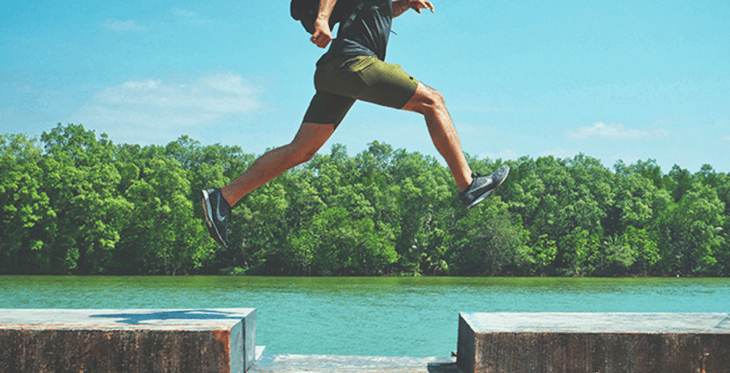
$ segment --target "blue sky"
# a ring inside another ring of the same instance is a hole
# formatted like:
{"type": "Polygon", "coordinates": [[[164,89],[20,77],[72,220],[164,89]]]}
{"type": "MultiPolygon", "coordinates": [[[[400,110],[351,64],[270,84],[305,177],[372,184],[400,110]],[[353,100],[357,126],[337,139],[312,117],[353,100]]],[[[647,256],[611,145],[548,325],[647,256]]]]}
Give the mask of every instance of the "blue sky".
{"type": "MultiPolygon", "coordinates": [[[[535,1],[434,0],[435,14],[409,12],[395,20],[386,61],[399,64],[421,81],[443,93],[465,150],[472,156],[508,159],[545,156],[568,157],[581,153],[597,158],[608,168],[620,159],[629,164],[655,158],[666,174],[674,164],[696,173],[703,164],[711,164],[718,172],[730,172],[730,4],[725,0],[681,1],[595,1],[573,0],[535,1]]],[[[210,1],[32,1],[1,5],[0,22],[0,133],[25,133],[35,138],[59,123],[79,123],[99,134],[106,132],[115,143],[165,144],[185,134],[205,144],[241,145],[245,152],[258,154],[292,140],[314,91],[312,80],[315,63],[322,51],[308,41],[309,36],[289,15],[289,1],[214,0],[210,1]]],[[[395,147],[437,156],[421,116],[358,102],[321,152],[327,153],[333,143],[344,143],[353,156],[375,139],[395,147]]]]}

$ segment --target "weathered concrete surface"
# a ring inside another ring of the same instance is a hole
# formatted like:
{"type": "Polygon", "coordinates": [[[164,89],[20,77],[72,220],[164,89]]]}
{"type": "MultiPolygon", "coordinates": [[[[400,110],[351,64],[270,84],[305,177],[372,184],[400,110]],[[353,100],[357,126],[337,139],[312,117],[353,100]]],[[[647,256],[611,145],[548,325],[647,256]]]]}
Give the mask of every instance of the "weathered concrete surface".
{"type": "Polygon", "coordinates": [[[497,373],[586,372],[617,373],[715,373],[730,373],[730,315],[722,313],[542,313],[460,313],[458,340],[457,364],[464,372],[497,373]]]}
{"type": "Polygon", "coordinates": [[[443,358],[431,357],[420,358],[414,357],[382,357],[360,356],[314,355],[280,355],[264,354],[262,358],[258,360],[256,364],[248,373],[296,373],[300,372],[313,373],[424,373],[461,373],[455,363],[455,359],[448,357],[443,358]]]}
{"type": "Polygon", "coordinates": [[[255,355],[256,309],[236,309],[110,310],[0,309],[0,373],[18,372],[38,373],[43,372],[185,372],[243,373],[254,363],[255,355]]]}

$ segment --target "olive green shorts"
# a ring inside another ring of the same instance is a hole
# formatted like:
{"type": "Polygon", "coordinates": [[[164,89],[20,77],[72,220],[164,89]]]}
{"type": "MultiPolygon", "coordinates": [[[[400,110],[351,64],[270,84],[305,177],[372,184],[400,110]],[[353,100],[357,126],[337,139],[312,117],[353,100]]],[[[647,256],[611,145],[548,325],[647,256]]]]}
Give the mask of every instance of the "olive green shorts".
{"type": "Polygon", "coordinates": [[[315,73],[315,87],[317,91],[310,104],[304,118],[304,122],[320,124],[333,124],[337,127],[356,100],[361,100],[384,106],[400,109],[412,98],[418,85],[418,81],[403,70],[401,66],[384,62],[375,57],[367,56],[335,58],[319,66],[315,73]]]}

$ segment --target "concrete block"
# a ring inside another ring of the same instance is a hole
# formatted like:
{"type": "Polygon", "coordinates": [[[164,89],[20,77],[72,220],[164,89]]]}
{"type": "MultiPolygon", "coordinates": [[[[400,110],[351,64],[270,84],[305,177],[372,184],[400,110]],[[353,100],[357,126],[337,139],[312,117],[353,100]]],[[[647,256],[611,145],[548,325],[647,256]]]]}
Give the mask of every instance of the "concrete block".
{"type": "Polygon", "coordinates": [[[723,313],[465,313],[461,312],[459,320],[457,364],[463,372],[498,373],[546,373],[550,372],[569,373],[643,373],[730,372],[730,315],[723,313]]]}
{"type": "Polygon", "coordinates": [[[0,309],[0,372],[30,372],[34,373],[47,372],[181,372],[242,373],[248,370],[254,362],[255,354],[256,310],[252,308],[230,309],[192,309],[158,310],[129,309],[125,310],[73,309],[0,309]]]}

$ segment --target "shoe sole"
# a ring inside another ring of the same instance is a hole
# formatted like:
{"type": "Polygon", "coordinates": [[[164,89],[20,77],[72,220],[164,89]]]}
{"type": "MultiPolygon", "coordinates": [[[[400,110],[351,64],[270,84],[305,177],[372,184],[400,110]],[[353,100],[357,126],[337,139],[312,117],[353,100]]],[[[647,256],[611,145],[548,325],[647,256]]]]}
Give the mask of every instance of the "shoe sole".
{"type": "Polygon", "coordinates": [[[227,245],[224,241],[220,233],[214,223],[212,213],[213,209],[210,203],[209,195],[206,190],[201,190],[202,201],[202,205],[204,212],[205,222],[210,234],[214,239],[215,241],[224,246],[227,247],[227,245]]]}
{"type": "Polygon", "coordinates": [[[467,208],[470,209],[474,207],[492,194],[506,179],[509,173],[510,169],[508,166],[503,166],[499,169],[506,167],[506,171],[504,176],[495,187],[489,190],[480,196],[474,201],[469,205],[468,204],[467,208]]]}

